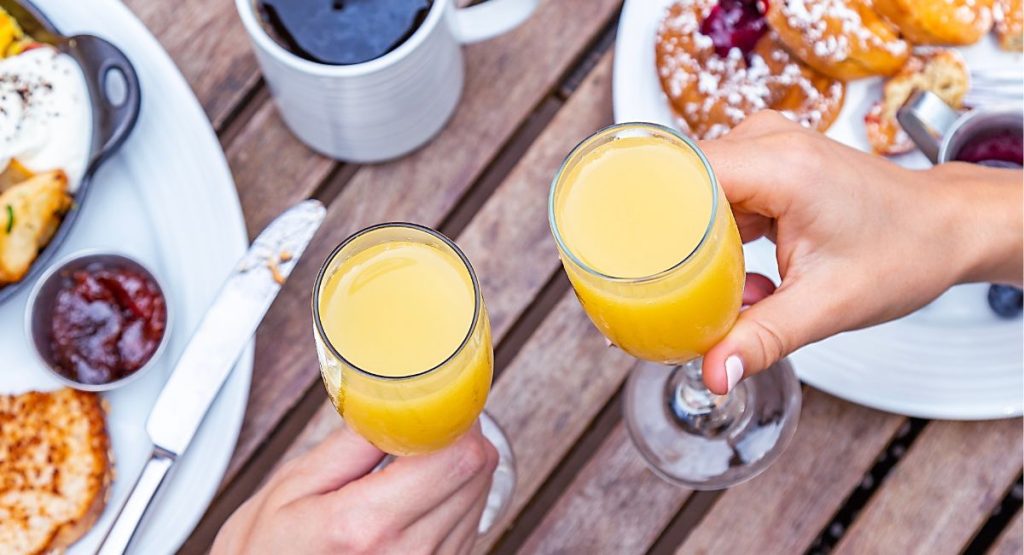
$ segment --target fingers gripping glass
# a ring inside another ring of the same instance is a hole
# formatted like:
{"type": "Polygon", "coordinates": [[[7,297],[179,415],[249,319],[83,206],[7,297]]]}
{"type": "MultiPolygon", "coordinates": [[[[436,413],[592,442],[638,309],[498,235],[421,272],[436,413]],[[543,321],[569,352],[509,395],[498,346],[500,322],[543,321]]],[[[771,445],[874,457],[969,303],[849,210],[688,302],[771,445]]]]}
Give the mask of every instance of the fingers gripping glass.
{"type": "Polygon", "coordinates": [[[608,127],[587,138],[569,154],[553,180],[549,198],[549,221],[565,270],[589,318],[614,345],[648,363],[631,372],[625,390],[624,417],[634,443],[652,468],[665,479],[697,489],[720,489],[747,480],[764,470],[782,451],[795,430],[800,404],[800,385],[786,360],[738,384],[727,396],[712,395],[701,378],[702,355],[725,336],[738,317],[745,276],[741,242],[731,210],[703,153],[693,141],[666,127],[644,123],[626,123],[608,127]],[[589,261],[596,259],[611,260],[608,253],[625,243],[628,251],[661,254],[687,243],[695,246],[654,271],[637,276],[611,273],[589,261]],[[666,215],[670,218],[686,218],[693,237],[645,235],[639,230],[660,229],[650,221],[666,215]],[[628,195],[610,201],[573,188],[595,187],[628,195]],[[587,228],[575,223],[593,217],[600,225],[587,228]],[[613,228],[622,234],[609,236],[608,226],[630,226],[613,228]],[[658,187],[648,187],[646,181],[658,181],[658,187]],[[630,202],[630,212],[618,207],[630,202]],[[589,228],[591,236],[579,236],[589,228]]]}
{"type": "Polygon", "coordinates": [[[389,223],[366,228],[343,241],[327,259],[315,282],[312,304],[314,334],[323,382],[334,405],[348,426],[391,456],[407,456],[432,452],[451,445],[478,421],[501,457],[478,531],[484,533],[501,514],[510,500],[515,481],[513,453],[505,435],[483,409],[491,385],[493,358],[489,323],[477,277],[467,258],[450,239],[431,229],[408,223],[389,223]],[[421,350],[442,349],[453,336],[436,336],[441,321],[455,322],[448,330],[455,330],[462,342],[424,367],[393,367],[393,360],[424,360],[421,350]],[[396,270],[415,266],[418,274],[407,274],[419,278],[395,282],[396,270]],[[455,315],[472,312],[464,329],[455,315]],[[470,295],[472,300],[459,306],[444,304],[444,300],[466,300],[470,295]],[[370,330],[356,341],[342,334],[370,330]],[[378,296],[358,296],[371,288],[378,296]],[[377,358],[367,357],[366,352],[377,352],[377,358]]]}

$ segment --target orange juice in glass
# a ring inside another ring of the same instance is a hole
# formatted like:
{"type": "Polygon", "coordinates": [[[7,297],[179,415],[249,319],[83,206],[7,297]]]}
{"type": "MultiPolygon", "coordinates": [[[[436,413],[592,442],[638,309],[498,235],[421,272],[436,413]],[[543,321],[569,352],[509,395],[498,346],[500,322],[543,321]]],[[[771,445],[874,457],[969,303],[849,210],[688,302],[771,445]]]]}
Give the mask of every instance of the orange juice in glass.
{"type": "Polygon", "coordinates": [[[728,333],[740,313],[745,274],[741,241],[730,207],[706,158],[694,142],[669,129],[652,124],[635,123],[612,126],[587,138],[568,156],[552,183],[549,202],[549,220],[566,272],[583,307],[595,326],[615,345],[635,357],[651,363],[631,373],[625,394],[625,419],[635,443],[652,467],[666,478],[695,488],[714,489],[736,484],[762,471],[781,451],[793,431],[799,408],[799,385],[786,362],[740,384],[729,396],[715,396],[705,388],[701,375],[702,356],[728,333]],[[756,435],[760,442],[755,450],[743,443],[756,435]]]}
{"type": "MultiPolygon", "coordinates": [[[[360,231],[338,246],[326,262],[315,285],[313,301],[314,332],[323,381],[332,402],[348,426],[383,451],[398,457],[432,452],[452,444],[480,418],[485,433],[504,458],[496,472],[493,494],[501,497],[492,506],[508,500],[514,482],[510,446],[499,428],[483,412],[492,379],[493,355],[489,322],[478,282],[469,261],[453,242],[435,231],[412,224],[383,224],[360,231]]],[[[481,523],[483,529],[498,516],[492,510],[481,523]]]]}
{"type": "Polygon", "coordinates": [[[686,362],[703,354],[727,333],[739,313],[744,277],[743,256],[739,234],[723,194],[713,187],[698,155],[665,139],[648,136],[626,137],[594,147],[582,164],[574,164],[561,178],[565,184],[551,201],[567,256],[575,255],[581,264],[565,263],[566,272],[593,322],[614,344],[639,359],[668,364],[686,362]],[[603,276],[586,271],[584,267],[597,269],[603,276]],[[679,186],[684,181],[695,186],[679,186]]]}

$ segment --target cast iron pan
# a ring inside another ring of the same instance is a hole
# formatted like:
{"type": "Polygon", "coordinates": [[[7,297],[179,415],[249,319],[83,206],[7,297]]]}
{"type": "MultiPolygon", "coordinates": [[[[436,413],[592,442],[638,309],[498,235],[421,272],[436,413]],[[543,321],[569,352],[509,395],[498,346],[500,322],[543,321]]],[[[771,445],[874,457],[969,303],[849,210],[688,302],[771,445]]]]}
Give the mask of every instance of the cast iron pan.
{"type": "Polygon", "coordinates": [[[121,146],[136,123],[141,101],[141,93],[137,75],[131,63],[119,49],[104,39],[91,35],[63,36],[47,18],[32,4],[26,0],[0,0],[0,6],[15,18],[25,32],[37,41],[50,44],[75,59],[82,69],[91,101],[93,129],[92,140],[86,169],[75,194],[73,206],[63,219],[55,235],[33,263],[27,275],[19,282],[0,287],[0,304],[34,281],[45,268],[69,234],[76,221],[88,194],[93,176],[100,165],[121,146]]]}

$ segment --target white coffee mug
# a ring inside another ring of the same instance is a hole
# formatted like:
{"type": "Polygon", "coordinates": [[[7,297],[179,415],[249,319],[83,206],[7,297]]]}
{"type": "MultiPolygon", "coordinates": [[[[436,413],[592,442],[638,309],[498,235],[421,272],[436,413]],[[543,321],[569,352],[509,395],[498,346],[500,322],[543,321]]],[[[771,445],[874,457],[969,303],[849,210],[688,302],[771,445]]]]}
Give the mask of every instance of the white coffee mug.
{"type": "Polygon", "coordinates": [[[441,130],[457,106],[464,82],[464,61],[460,45],[492,38],[513,29],[529,17],[539,0],[492,0],[466,8],[456,8],[452,0],[434,0],[425,20],[413,34],[395,49],[376,59],[354,65],[332,65],[313,62],[290,52],[272,39],[262,25],[254,0],[236,0],[236,6],[252,44],[266,82],[285,123],[298,138],[315,150],[332,158],[361,163],[384,161],[404,155],[424,144],[441,130]]]}

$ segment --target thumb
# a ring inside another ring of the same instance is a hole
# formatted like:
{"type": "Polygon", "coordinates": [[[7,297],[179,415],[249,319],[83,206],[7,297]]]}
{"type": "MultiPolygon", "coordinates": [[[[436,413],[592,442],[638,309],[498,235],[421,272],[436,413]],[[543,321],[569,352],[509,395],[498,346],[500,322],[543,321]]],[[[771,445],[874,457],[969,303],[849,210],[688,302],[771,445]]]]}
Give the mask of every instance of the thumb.
{"type": "Polygon", "coordinates": [[[729,392],[742,378],[751,376],[770,366],[796,349],[819,338],[821,313],[809,308],[800,287],[792,287],[796,284],[785,284],[780,289],[743,311],[728,334],[705,355],[703,362],[703,379],[708,388],[715,394],[723,395],[729,392]]]}

